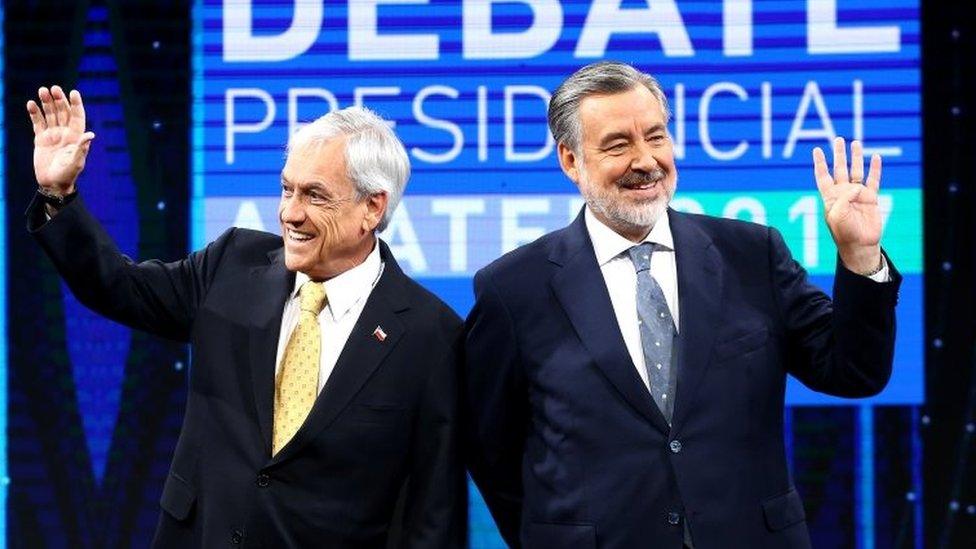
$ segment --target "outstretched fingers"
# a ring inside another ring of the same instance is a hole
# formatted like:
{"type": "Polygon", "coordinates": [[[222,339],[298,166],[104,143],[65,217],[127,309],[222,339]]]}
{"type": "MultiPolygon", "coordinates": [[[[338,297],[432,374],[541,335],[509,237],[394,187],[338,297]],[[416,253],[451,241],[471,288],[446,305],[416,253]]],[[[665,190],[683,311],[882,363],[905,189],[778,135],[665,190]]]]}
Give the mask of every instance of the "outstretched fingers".
{"type": "Polygon", "coordinates": [[[839,184],[849,182],[845,141],[842,137],[836,137],[833,142],[833,171],[834,181],[839,184]]]}
{"type": "Polygon", "coordinates": [[[875,154],[871,157],[869,172],[865,182],[866,186],[877,192],[879,190],[880,184],[882,164],[881,155],[875,154]]]}
{"type": "Polygon", "coordinates": [[[86,123],[86,116],[81,94],[76,90],[71,90],[69,95],[70,117],[69,127],[73,130],[77,131],[80,133],[85,131],[86,123]]]}
{"type": "Polygon", "coordinates": [[[60,86],[54,85],[51,89],[52,96],[54,99],[56,110],[57,119],[60,126],[67,126],[69,119],[69,107],[67,98],[64,92],[60,86]]]}
{"type": "Polygon", "coordinates": [[[850,178],[851,183],[860,184],[864,182],[864,173],[863,150],[862,143],[858,140],[853,140],[851,143],[851,155],[850,178]]]}
{"type": "Polygon", "coordinates": [[[57,125],[57,119],[55,101],[47,87],[40,87],[38,93],[39,98],[41,101],[41,106],[46,125],[49,128],[57,125]]]}
{"type": "Polygon", "coordinates": [[[814,174],[817,186],[821,194],[826,196],[834,184],[834,182],[828,169],[824,152],[817,146],[813,151],[814,174]]]}
{"type": "Polygon", "coordinates": [[[43,132],[47,127],[47,125],[41,107],[34,101],[30,99],[27,103],[27,110],[32,124],[34,135],[36,136],[43,132]]]}

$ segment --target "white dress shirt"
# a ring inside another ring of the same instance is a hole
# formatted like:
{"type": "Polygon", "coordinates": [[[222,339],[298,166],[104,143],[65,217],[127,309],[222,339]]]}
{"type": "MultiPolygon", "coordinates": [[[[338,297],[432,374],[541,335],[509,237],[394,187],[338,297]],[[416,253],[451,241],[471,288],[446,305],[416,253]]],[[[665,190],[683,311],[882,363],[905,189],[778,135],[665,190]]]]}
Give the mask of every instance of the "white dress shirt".
{"type": "MultiPolygon", "coordinates": [[[[596,258],[607,287],[620,331],[638,374],[649,389],[649,382],[645,366],[638,319],[636,296],[637,277],[635,267],[627,252],[635,243],[621,236],[598,219],[587,206],[584,216],[587,230],[594,248],[596,258]]],[[[679,324],[677,273],[673,240],[668,217],[665,212],[642,242],[658,244],[651,256],[650,274],[660,286],[675,324],[676,334],[679,324]]]]}
{"type": "MultiPolygon", "coordinates": [[[[318,393],[322,390],[333,370],[340,354],[365,305],[368,297],[381,276],[385,265],[381,260],[378,242],[363,263],[323,283],[328,301],[318,317],[321,333],[320,370],[318,384],[318,393]]],[[[280,368],[285,348],[289,339],[299,320],[300,306],[299,290],[304,283],[311,279],[305,274],[300,272],[296,274],[295,285],[284,307],[276,360],[276,379],[280,368]]]]}

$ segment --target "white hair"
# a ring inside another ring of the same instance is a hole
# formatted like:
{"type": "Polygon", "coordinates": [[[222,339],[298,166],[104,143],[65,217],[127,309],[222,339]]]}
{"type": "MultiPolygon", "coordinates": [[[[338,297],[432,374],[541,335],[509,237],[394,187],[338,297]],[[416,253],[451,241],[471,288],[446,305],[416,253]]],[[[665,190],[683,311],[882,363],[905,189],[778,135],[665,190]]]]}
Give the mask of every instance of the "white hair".
{"type": "Polygon", "coordinates": [[[328,113],[302,127],[291,136],[287,145],[287,153],[305,146],[324,143],[338,136],[346,136],[345,156],[347,167],[347,174],[353,184],[359,199],[380,193],[387,193],[387,208],[377,228],[377,232],[383,231],[387,226],[401,198],[410,175],[410,163],[404,146],[383,118],[366,108],[354,106],[328,113]]]}

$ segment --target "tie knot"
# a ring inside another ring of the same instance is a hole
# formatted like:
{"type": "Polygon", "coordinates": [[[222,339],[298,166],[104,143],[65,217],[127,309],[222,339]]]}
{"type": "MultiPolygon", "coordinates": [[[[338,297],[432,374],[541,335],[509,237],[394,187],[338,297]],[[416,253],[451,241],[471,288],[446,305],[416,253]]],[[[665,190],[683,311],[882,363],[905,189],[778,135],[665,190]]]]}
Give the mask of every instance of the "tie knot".
{"type": "Polygon", "coordinates": [[[631,260],[637,272],[645,271],[650,269],[650,260],[655,245],[649,242],[645,242],[631,247],[628,251],[631,260]]]}
{"type": "Polygon", "coordinates": [[[318,282],[308,281],[301,288],[299,292],[300,298],[300,310],[309,312],[316,316],[321,312],[327,302],[325,290],[323,284],[318,282]]]}

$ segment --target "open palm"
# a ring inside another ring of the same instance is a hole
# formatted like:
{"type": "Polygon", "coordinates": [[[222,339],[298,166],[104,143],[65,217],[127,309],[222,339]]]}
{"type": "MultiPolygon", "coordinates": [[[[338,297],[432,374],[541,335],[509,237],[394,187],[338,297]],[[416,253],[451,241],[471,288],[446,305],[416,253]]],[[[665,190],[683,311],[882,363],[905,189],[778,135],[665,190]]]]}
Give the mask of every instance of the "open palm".
{"type": "Polygon", "coordinates": [[[872,155],[869,171],[865,179],[864,174],[863,147],[859,141],[852,141],[850,173],[848,169],[845,141],[839,137],[833,141],[833,174],[829,172],[823,151],[818,146],[813,153],[815,179],[824,204],[826,221],[843,260],[856,255],[863,257],[880,255],[879,243],[882,231],[882,223],[878,200],[881,172],[881,159],[879,155],[872,155]]]}
{"type": "Polygon", "coordinates": [[[87,154],[94,133],[85,131],[86,118],[81,96],[78,91],[71,91],[69,99],[58,85],[49,89],[40,87],[38,94],[41,106],[32,100],[27,102],[27,109],[33,126],[34,136],[34,164],[35,174],[38,184],[47,192],[60,195],[73,191],[75,181],[84,167],[87,154]]]}

